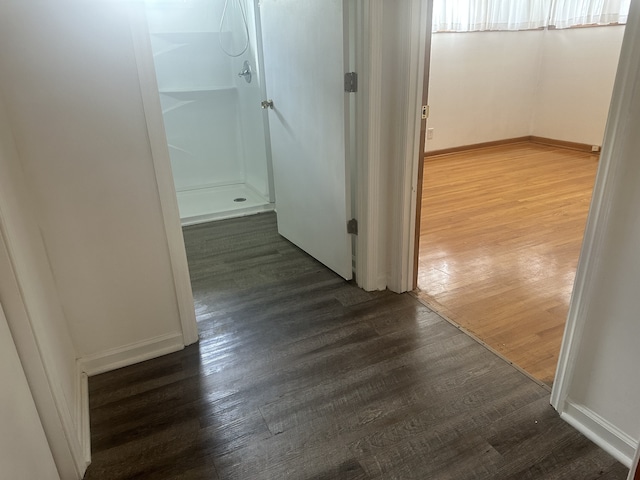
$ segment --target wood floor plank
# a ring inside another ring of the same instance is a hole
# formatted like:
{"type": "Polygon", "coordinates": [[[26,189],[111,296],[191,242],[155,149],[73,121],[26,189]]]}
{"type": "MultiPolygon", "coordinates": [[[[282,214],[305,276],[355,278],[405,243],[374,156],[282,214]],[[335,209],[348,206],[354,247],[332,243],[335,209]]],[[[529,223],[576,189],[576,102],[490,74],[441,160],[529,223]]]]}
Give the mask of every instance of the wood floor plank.
{"type": "Polygon", "coordinates": [[[554,376],[597,166],[598,157],[587,153],[529,143],[522,143],[468,151],[431,158],[425,161],[419,251],[418,295],[433,308],[472,333],[539,380],[551,385],[554,376]]]}
{"type": "Polygon", "coordinates": [[[473,435],[457,437],[448,441],[446,446],[434,448],[427,443],[405,443],[375,456],[363,463],[366,470],[373,478],[407,480],[421,480],[427,478],[432,478],[440,480],[455,480],[463,478],[469,480],[493,478],[501,461],[501,457],[481,436],[473,435]]]}
{"type": "Polygon", "coordinates": [[[184,234],[193,283],[201,340],[183,351],[90,378],[92,460],[86,479],[241,480],[490,479],[523,478],[594,478],[625,479],[626,470],[558,417],[548,404],[549,392],[413,298],[388,292],[368,293],[343,280],[278,235],[273,213],[185,228],[184,234]]]}

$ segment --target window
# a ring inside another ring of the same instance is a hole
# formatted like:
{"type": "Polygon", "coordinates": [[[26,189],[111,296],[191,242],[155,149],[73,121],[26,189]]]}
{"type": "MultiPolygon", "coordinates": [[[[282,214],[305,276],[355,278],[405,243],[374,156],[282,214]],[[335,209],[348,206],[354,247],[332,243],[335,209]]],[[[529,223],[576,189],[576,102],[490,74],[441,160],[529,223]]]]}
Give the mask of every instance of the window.
{"type": "Polygon", "coordinates": [[[434,0],[433,15],[433,32],[462,32],[508,30],[524,30],[550,27],[565,28],[582,25],[603,25],[621,23],[626,23],[630,0],[463,0],[434,0]]]}
{"type": "Polygon", "coordinates": [[[435,0],[433,9],[433,32],[440,32],[444,31],[459,32],[503,30],[520,30],[541,28],[547,25],[551,0],[435,0]]]}
{"type": "Polygon", "coordinates": [[[573,26],[586,25],[594,25],[621,24],[626,23],[631,0],[554,0],[550,14],[549,25],[558,28],[568,28],[573,26]]]}

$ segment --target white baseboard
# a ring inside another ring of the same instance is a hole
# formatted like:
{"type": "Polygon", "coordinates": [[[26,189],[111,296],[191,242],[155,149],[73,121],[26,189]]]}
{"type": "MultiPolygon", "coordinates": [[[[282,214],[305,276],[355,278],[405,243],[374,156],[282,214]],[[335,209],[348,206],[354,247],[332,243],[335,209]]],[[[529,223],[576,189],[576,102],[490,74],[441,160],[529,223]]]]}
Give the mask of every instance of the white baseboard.
{"type": "Polygon", "coordinates": [[[68,438],[69,448],[72,454],[78,476],[78,478],[83,478],[85,472],[91,461],[90,429],[89,418],[89,405],[88,376],[83,372],[79,361],[76,361],[75,392],[75,402],[73,415],[69,411],[69,416],[68,429],[69,433],[68,438]]]}
{"type": "Polygon", "coordinates": [[[80,377],[80,390],[79,394],[80,398],[79,405],[79,435],[82,451],[87,467],[91,461],[90,421],[90,415],[88,375],[82,371],[79,373],[80,377]]]}
{"type": "Polygon", "coordinates": [[[181,331],[176,333],[168,334],[91,355],[83,357],[78,360],[82,372],[89,376],[95,375],[127,366],[184,349],[184,343],[181,331]]]}
{"type": "Polygon", "coordinates": [[[91,462],[90,415],[89,392],[88,377],[178,351],[184,348],[182,333],[175,333],[161,336],[81,358],[77,360],[76,423],[76,436],[79,447],[74,455],[78,471],[82,475],[91,462]]]}
{"type": "Polygon", "coordinates": [[[588,438],[623,464],[630,468],[634,457],[638,442],[591,410],[582,405],[576,404],[569,399],[567,399],[564,404],[561,414],[561,418],[570,424],[588,438]]]}

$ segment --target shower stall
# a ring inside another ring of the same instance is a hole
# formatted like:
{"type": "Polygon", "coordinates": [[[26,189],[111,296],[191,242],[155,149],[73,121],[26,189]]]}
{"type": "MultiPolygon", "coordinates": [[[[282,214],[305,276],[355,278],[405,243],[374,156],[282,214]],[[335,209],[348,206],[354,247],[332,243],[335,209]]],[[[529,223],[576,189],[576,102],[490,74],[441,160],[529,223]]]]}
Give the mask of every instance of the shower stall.
{"type": "Polygon", "coordinates": [[[257,0],[146,0],[145,5],[167,140],[182,224],[186,225],[272,210],[274,203],[273,183],[268,144],[268,121],[260,106],[264,94],[257,0]]]}

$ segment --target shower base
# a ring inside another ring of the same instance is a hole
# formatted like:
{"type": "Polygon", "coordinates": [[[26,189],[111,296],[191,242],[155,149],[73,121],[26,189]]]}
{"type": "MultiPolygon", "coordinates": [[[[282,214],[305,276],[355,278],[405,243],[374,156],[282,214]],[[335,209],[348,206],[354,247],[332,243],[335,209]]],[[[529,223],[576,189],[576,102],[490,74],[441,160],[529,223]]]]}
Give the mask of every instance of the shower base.
{"type": "Polygon", "coordinates": [[[180,191],[177,192],[177,197],[181,223],[184,226],[224,219],[249,215],[273,210],[275,206],[250,187],[244,184],[235,184],[180,191]]]}

